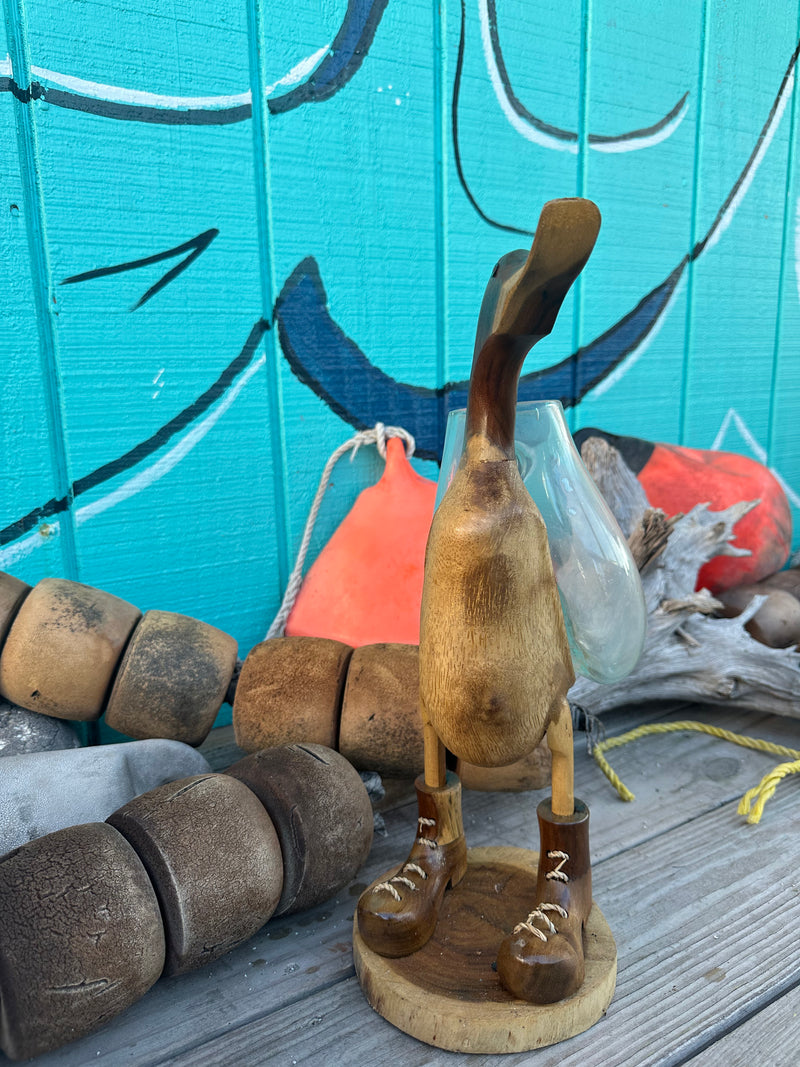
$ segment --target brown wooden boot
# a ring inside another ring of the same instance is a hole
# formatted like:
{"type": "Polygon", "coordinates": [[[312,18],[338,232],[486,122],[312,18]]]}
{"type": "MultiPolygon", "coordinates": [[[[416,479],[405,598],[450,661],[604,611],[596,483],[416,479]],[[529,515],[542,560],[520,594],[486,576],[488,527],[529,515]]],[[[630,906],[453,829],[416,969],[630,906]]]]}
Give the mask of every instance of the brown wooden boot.
{"type": "Polygon", "coordinates": [[[519,923],[501,945],[497,963],[498,975],[503,986],[516,997],[537,1004],[553,1003],[567,998],[579,989],[584,979],[583,929],[592,907],[591,878],[588,831],[589,813],[587,806],[576,798],[573,816],[553,815],[550,798],[541,802],[537,808],[541,847],[538,871],[536,905],[524,922],[519,923]]]}
{"type": "Polygon", "coordinates": [[[445,889],[458,883],[466,873],[467,857],[461,810],[461,785],[456,775],[448,772],[445,786],[438,788],[426,785],[422,775],[415,782],[418,801],[418,833],[407,860],[394,876],[366,890],[359,900],[357,912],[360,935],[370,949],[382,956],[397,957],[408,955],[420,949],[433,935],[445,889]]]}

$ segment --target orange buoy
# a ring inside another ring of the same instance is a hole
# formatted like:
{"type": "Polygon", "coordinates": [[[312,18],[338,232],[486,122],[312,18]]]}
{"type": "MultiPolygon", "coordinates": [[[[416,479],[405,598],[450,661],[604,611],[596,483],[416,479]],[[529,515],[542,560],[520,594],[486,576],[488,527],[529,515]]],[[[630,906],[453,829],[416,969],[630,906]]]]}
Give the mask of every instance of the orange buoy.
{"type": "Polygon", "coordinates": [[[791,511],[783,488],[768,468],[755,460],[739,454],[690,448],[615,435],[593,428],[584,428],[574,435],[578,446],[589,436],[600,436],[618,449],[641,483],[652,506],[663,509],[668,515],[689,512],[696,504],[707,503],[713,511],[723,510],[740,501],[759,501],[758,505],[736,523],[734,546],[751,552],[746,556],[716,556],[702,567],[698,575],[697,588],[708,588],[713,594],[746,583],[756,582],[781,570],[791,551],[792,527],[791,511]]]}
{"type": "Polygon", "coordinates": [[[747,582],[757,581],[780,570],[787,560],[791,547],[792,527],[791,512],[784,491],[772,473],[757,461],[742,455],[659,444],[638,476],[652,505],[671,513],[687,512],[697,503],[708,502],[712,510],[722,510],[739,501],[759,499],[758,505],[736,523],[734,546],[750,550],[750,556],[716,556],[702,567],[698,575],[697,588],[707,588],[713,593],[747,582]]]}
{"type": "Polygon", "coordinates": [[[354,646],[384,642],[418,644],[425,546],[433,514],[437,484],[415,473],[408,460],[402,439],[395,437],[386,440],[386,467],[378,483],[362,491],[352,508],[309,570],[286,625],[286,636],[326,637],[354,646]]]}

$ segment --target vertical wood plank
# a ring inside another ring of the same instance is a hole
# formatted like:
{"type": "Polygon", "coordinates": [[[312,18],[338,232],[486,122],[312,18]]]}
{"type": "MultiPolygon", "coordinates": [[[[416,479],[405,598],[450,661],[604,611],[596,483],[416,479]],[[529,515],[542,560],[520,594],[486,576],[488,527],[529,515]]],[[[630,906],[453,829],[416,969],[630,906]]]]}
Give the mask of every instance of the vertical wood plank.
{"type": "MultiPolygon", "coordinates": [[[[272,223],[272,191],[269,135],[268,82],[266,77],[268,40],[267,15],[263,0],[248,0],[247,9],[254,163],[256,217],[258,226],[259,272],[261,283],[261,306],[263,319],[271,323],[276,293],[272,223]]],[[[273,501],[276,537],[276,559],[279,585],[282,589],[289,575],[288,550],[287,479],[283,405],[279,365],[279,349],[273,328],[265,343],[267,359],[265,368],[269,413],[268,427],[271,447],[275,462],[273,468],[273,501]]]]}
{"type": "MultiPolygon", "coordinates": [[[[692,186],[685,176],[692,173],[696,122],[702,105],[702,82],[698,79],[702,42],[702,4],[645,5],[592,0],[589,93],[586,105],[587,140],[585,189],[604,214],[599,242],[583,275],[582,315],[578,344],[587,345],[627,314],[681,264],[691,245],[692,186]],[[601,140],[616,134],[617,141],[601,140]]],[[[648,334],[603,382],[587,394],[576,411],[576,423],[657,440],[675,440],[679,431],[686,287],[680,284],[648,334]]],[[[579,376],[579,386],[586,388],[587,381],[579,376]]]]}
{"type": "MultiPolygon", "coordinates": [[[[77,568],[64,414],[62,407],[61,376],[53,320],[52,285],[40,175],[40,151],[31,101],[15,98],[12,115],[6,115],[7,159],[11,164],[10,171],[18,184],[15,207],[8,207],[10,217],[23,223],[26,240],[22,243],[18,231],[10,264],[19,267],[19,255],[23,248],[28,262],[22,269],[28,287],[20,311],[29,300],[36,330],[27,337],[29,357],[39,366],[34,395],[38,392],[45,422],[43,426],[41,464],[49,458],[50,476],[36,489],[47,497],[46,483],[56,504],[52,515],[40,516],[52,520],[46,524],[34,523],[32,513],[38,510],[35,504],[30,511],[15,513],[20,504],[15,500],[9,513],[25,532],[4,552],[9,566],[17,566],[33,549],[51,541],[60,548],[60,568],[66,576],[77,577],[77,568]]],[[[7,54],[10,71],[21,85],[30,83],[27,19],[23,0],[8,0],[4,8],[5,15],[1,53],[7,54]]],[[[10,404],[6,409],[10,414],[15,408],[10,404]]]]}
{"type": "MultiPolygon", "coordinates": [[[[448,29],[451,102],[457,122],[451,125],[453,156],[448,178],[449,344],[450,379],[463,380],[469,376],[478,313],[483,292],[496,260],[515,248],[529,247],[542,205],[549,199],[575,195],[578,187],[578,139],[581,73],[581,0],[569,0],[555,8],[513,0],[465,2],[448,5],[448,29]]],[[[524,374],[560,361],[572,350],[573,296],[566,300],[552,335],[538,344],[526,361],[524,374]]]]}
{"type": "MultiPolygon", "coordinates": [[[[795,78],[790,112],[787,116],[790,126],[786,179],[786,193],[783,228],[778,312],[776,322],[768,446],[766,461],[783,483],[792,509],[795,538],[800,527],[800,427],[797,416],[800,405],[800,270],[800,176],[798,172],[797,153],[800,142],[800,92],[795,78]]],[[[798,5],[797,37],[800,41],[800,5],[798,5]]]]}
{"type": "Polygon", "coordinates": [[[725,418],[732,409],[760,447],[767,448],[773,357],[784,223],[785,180],[790,129],[787,116],[788,96],[778,97],[796,42],[796,5],[779,7],[763,2],[738,6],[733,16],[729,5],[712,0],[707,34],[708,72],[698,165],[697,230],[701,242],[725,203],[724,215],[698,257],[692,275],[692,329],[687,341],[686,407],[682,437],[685,444],[708,448],[714,443],[725,450],[753,452],[731,423],[725,432],[725,418]],[[751,156],[754,164],[740,181],[751,156]],[[775,122],[765,126],[771,113],[775,122]]]}
{"type": "MultiPolygon", "coordinates": [[[[333,97],[270,117],[273,238],[276,277],[283,286],[299,265],[310,257],[325,295],[320,297],[334,323],[371,363],[394,380],[430,388],[436,387],[442,340],[436,310],[445,300],[442,267],[437,258],[443,203],[435,182],[443,148],[435,72],[436,24],[429,0],[414,0],[402,5],[388,3],[378,21],[357,73],[333,97]]],[[[333,410],[348,395],[363,395],[366,385],[334,344],[324,355],[339,394],[328,403],[293,372],[285,349],[281,370],[292,557],[298,546],[314,492],[327,456],[355,430],[333,410]]],[[[355,462],[340,461],[317,524],[311,554],[317,551],[346,513],[359,491],[378,478],[384,465],[371,446],[362,450],[355,462]]],[[[307,8],[293,30],[299,53],[309,53],[337,35],[345,5],[307,8]]],[[[298,332],[296,360],[302,362],[305,348],[316,344],[313,322],[298,332]]],[[[375,408],[373,421],[403,424],[402,414],[388,405],[375,408]]],[[[434,478],[437,470],[430,462],[420,468],[434,478]]],[[[281,22],[274,4],[270,7],[274,21],[281,22]]]]}
{"type": "Polygon", "coordinates": [[[280,589],[270,433],[272,417],[266,377],[251,121],[187,123],[181,118],[192,100],[242,99],[251,85],[245,11],[234,7],[220,20],[218,3],[177,0],[166,10],[140,0],[120,9],[103,3],[28,3],[30,50],[36,77],[72,93],[70,107],[33,101],[41,149],[41,184],[57,313],[54,324],[62,372],[63,401],[69,428],[69,462],[75,485],[76,537],[82,580],[117,593],[144,609],[158,607],[197,616],[234,634],[244,652],[263,634],[280,589]],[[130,104],[172,113],[141,120],[130,104]],[[99,101],[93,114],[81,109],[87,97],[99,101]]]}

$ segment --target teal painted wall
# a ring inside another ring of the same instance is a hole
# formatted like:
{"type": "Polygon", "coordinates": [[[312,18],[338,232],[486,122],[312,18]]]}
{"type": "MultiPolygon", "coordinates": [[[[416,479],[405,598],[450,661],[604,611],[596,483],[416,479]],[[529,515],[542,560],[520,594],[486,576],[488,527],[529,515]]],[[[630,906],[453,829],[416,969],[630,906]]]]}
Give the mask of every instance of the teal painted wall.
{"type": "MultiPolygon", "coordinates": [[[[556,5],[520,0],[269,0],[3,0],[0,53],[0,567],[29,581],[61,574],[107,589],[138,604],[193,614],[234,634],[243,653],[263,635],[279,602],[325,458],[360,423],[405,424],[432,455],[451,396],[440,387],[467,378],[479,299],[496,258],[525,242],[545,199],[583,194],[597,201],[605,219],[596,251],[550,338],[536,348],[525,371],[546,370],[579,353],[545,384],[568,403],[572,427],[594,424],[613,432],[744,452],[768,462],[800,505],[800,191],[796,164],[798,3],[772,0],[566,0],[556,5]]],[[[364,449],[352,465],[342,464],[324,506],[315,545],[321,544],[381,463],[364,449]]],[[[435,478],[435,461],[420,459],[417,468],[435,478]]]]}

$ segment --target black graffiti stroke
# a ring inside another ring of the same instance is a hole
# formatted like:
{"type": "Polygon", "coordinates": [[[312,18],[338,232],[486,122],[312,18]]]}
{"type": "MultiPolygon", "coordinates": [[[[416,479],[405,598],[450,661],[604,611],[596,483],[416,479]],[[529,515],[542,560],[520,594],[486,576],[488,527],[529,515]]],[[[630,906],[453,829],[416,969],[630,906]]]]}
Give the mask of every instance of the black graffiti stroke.
{"type": "MultiPolygon", "coordinates": [[[[325,101],[334,95],[349,82],[361,66],[368,53],[388,0],[349,0],[341,25],[327,53],[305,82],[266,102],[271,114],[282,114],[306,104],[325,101]]],[[[245,103],[216,108],[162,107],[127,103],[123,101],[104,99],[33,82],[27,87],[20,86],[12,77],[1,77],[0,92],[8,92],[22,103],[41,100],[53,106],[117,120],[170,125],[229,125],[252,118],[252,104],[245,103]]]]}
{"type": "MultiPolygon", "coordinates": [[[[707,232],[690,250],[666,279],[652,290],[625,316],[596,340],[555,366],[525,377],[533,379],[554,371],[568,371],[581,397],[593,388],[652,330],[665,310],[686,267],[703,253],[754,167],[800,56],[800,46],[798,42],[752,152],[707,232]],[[615,347],[619,357],[615,360],[608,358],[615,347]],[[593,358],[585,359],[589,350],[593,358]],[[584,365],[578,360],[583,353],[584,365]]],[[[124,454],[73,483],[68,496],[50,501],[0,530],[0,546],[15,540],[52,515],[65,511],[75,497],[136,465],[196,419],[223,395],[253,359],[259,343],[271,324],[260,318],[253,327],[240,353],[223,371],[215,383],[191,404],[147,439],[124,454]]],[[[342,398],[328,392],[320,379],[314,379],[304,362],[295,338],[289,337],[287,312],[293,291],[301,292],[317,304],[315,328],[319,324],[339,337],[352,359],[356,374],[351,387],[357,393],[365,384],[359,375],[366,367],[381,389],[393,383],[400,395],[447,396],[448,409],[459,404],[464,383],[452,383],[441,390],[429,390],[396,382],[373,366],[329,316],[321,279],[317,285],[310,268],[314,261],[309,257],[298,265],[287,280],[275,305],[280,330],[285,336],[285,353],[294,373],[313,388],[312,380],[317,380],[319,396],[336,412],[349,421],[355,418],[342,398]]],[[[390,406],[380,412],[381,421],[390,416],[396,418],[395,409],[390,406]]]]}
{"type": "Polygon", "coordinates": [[[131,306],[130,311],[135,311],[181,274],[196,259],[204,252],[219,233],[219,229],[211,228],[180,245],[166,251],[136,260],[83,272],[64,279],[60,284],[65,285],[78,283],[152,265],[185,253],[189,253],[184,259],[172,268],[155,283],[131,306]]]}
{"type": "MultiPolygon", "coordinates": [[[[529,111],[519,100],[514,92],[505,64],[498,33],[495,0],[486,0],[491,44],[498,72],[510,104],[518,116],[543,133],[565,142],[578,143],[578,132],[564,129],[545,122],[529,111]]],[[[627,141],[654,135],[664,129],[681,111],[689,95],[688,90],[664,117],[650,126],[614,135],[588,133],[587,138],[589,144],[610,144],[627,141]]]]}
{"type": "Polygon", "coordinates": [[[244,345],[236,357],[225,368],[214,383],[194,401],[147,438],[122,455],[73,482],[67,495],[61,498],[54,498],[0,530],[0,546],[15,540],[35,527],[44,520],[68,509],[73,500],[104,482],[137,465],[200,417],[213,404],[222,397],[251,362],[264,335],[272,326],[265,319],[259,319],[252,328],[244,345]]]}

